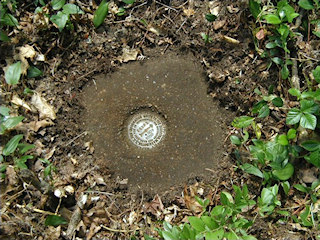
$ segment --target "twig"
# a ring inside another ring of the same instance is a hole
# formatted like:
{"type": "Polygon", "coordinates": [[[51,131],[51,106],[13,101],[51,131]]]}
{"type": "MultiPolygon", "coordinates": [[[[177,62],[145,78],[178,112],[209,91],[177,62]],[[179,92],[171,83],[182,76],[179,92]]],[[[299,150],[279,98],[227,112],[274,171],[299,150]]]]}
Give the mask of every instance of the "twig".
{"type": "Polygon", "coordinates": [[[90,190],[86,191],[83,192],[87,193],[93,193],[100,194],[108,196],[114,196],[114,194],[107,192],[95,191],[90,190]]]}
{"type": "Polygon", "coordinates": [[[87,131],[84,131],[84,132],[75,137],[66,144],[65,147],[69,145],[77,139],[79,138],[83,135],[87,135],[87,131]]]}
{"type": "Polygon", "coordinates": [[[99,226],[107,230],[114,232],[119,232],[124,233],[133,232],[137,230],[140,230],[140,228],[135,229],[133,230],[129,230],[115,229],[110,228],[103,225],[101,225],[99,226]]]}
{"type": "Polygon", "coordinates": [[[293,87],[300,90],[300,79],[298,75],[297,59],[296,61],[296,59],[292,59],[292,77],[291,79],[293,87]]]}
{"type": "Polygon", "coordinates": [[[187,17],[180,26],[176,32],[177,34],[179,32],[188,19],[187,17]]]}
{"type": "Polygon", "coordinates": [[[131,17],[132,13],[135,9],[147,4],[149,2],[147,1],[143,3],[132,8],[130,12],[129,17],[131,17]]]}
{"type": "Polygon", "coordinates": [[[98,70],[100,66],[98,67],[97,67],[91,71],[90,71],[87,73],[86,73],[83,75],[77,78],[79,79],[76,80],[79,80],[85,77],[86,77],[92,73],[93,73],[97,70],[98,70]]]}
{"type": "Polygon", "coordinates": [[[305,53],[301,53],[303,56],[311,60],[316,61],[320,61],[320,59],[313,58],[309,56],[308,57],[305,53]]]}
{"type": "Polygon", "coordinates": [[[169,6],[157,1],[155,1],[156,3],[161,5],[171,10],[178,12],[178,10],[169,6]]]}

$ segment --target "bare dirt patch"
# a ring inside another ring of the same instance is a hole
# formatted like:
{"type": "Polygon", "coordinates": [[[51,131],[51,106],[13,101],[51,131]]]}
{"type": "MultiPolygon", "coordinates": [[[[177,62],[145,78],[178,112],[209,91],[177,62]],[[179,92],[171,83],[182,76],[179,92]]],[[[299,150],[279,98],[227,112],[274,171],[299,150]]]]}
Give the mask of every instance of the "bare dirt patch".
{"type": "Polygon", "coordinates": [[[82,94],[85,110],[82,117],[84,128],[88,130],[89,139],[93,141],[97,163],[102,169],[111,169],[117,177],[128,178],[131,187],[157,192],[161,189],[166,189],[171,186],[177,186],[184,183],[191,176],[206,175],[206,168],[218,170],[223,157],[223,145],[225,137],[226,125],[230,118],[230,114],[222,108],[207,95],[207,86],[201,65],[190,55],[182,55],[168,52],[165,56],[152,57],[139,62],[124,64],[119,70],[112,74],[94,76],[89,86],[85,87],[82,94]],[[164,117],[167,127],[165,140],[151,150],[143,150],[130,145],[126,139],[127,119],[138,109],[151,109],[164,117]]]}

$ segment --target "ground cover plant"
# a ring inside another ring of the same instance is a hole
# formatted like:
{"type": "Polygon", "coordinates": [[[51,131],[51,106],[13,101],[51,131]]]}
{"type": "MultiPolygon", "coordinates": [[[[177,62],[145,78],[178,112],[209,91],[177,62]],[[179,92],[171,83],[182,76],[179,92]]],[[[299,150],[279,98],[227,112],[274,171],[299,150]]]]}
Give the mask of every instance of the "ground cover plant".
{"type": "Polygon", "coordinates": [[[43,0],[25,1],[5,0],[0,3],[1,78],[0,134],[1,138],[0,172],[1,176],[1,210],[0,235],[5,239],[233,239],[320,239],[320,140],[319,136],[320,122],[320,4],[318,0],[277,1],[265,0],[233,1],[138,1],[131,0],[115,1],[89,1],[43,0]],[[228,123],[229,131],[225,143],[225,156],[218,171],[207,169],[213,175],[208,178],[196,177],[167,191],[155,193],[145,191],[131,192],[125,179],[119,179],[99,168],[92,144],[79,120],[83,109],[80,96],[83,88],[91,81],[94,74],[112,72],[130,61],[143,61],[149,56],[167,54],[168,51],[193,54],[203,67],[208,85],[208,94],[223,107],[237,115],[228,123]]]}

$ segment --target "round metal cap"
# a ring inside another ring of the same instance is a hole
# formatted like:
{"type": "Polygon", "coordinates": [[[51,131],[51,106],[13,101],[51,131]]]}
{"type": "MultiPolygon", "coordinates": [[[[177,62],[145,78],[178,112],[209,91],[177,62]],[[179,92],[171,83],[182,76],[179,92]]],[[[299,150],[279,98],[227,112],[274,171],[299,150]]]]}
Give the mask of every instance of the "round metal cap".
{"type": "Polygon", "coordinates": [[[160,115],[150,111],[151,112],[145,111],[141,111],[143,112],[138,112],[133,115],[129,120],[128,125],[128,137],[131,143],[140,148],[150,149],[153,148],[163,140],[166,133],[166,127],[164,121],[160,115]]]}

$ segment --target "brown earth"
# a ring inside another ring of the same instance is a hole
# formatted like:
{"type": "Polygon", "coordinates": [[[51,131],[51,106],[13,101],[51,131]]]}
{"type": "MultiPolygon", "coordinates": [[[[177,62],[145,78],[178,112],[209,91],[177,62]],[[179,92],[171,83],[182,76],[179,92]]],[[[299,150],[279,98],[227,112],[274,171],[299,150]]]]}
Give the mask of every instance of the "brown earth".
{"type": "Polygon", "coordinates": [[[108,169],[114,172],[114,176],[118,176],[129,179],[129,184],[146,191],[151,190],[155,193],[173,186],[178,186],[185,183],[190,176],[213,175],[206,168],[218,171],[223,157],[226,127],[232,117],[230,113],[219,107],[207,94],[207,86],[204,73],[200,64],[196,62],[192,55],[167,52],[165,56],[153,57],[147,57],[144,61],[124,64],[117,72],[107,75],[94,75],[92,81],[83,91],[83,104],[86,109],[81,117],[84,128],[88,130],[89,140],[93,140],[97,162],[101,169],[108,169]],[[152,108],[166,118],[167,134],[162,144],[150,150],[142,150],[136,147],[132,147],[126,142],[127,118],[137,109],[152,108]]]}

